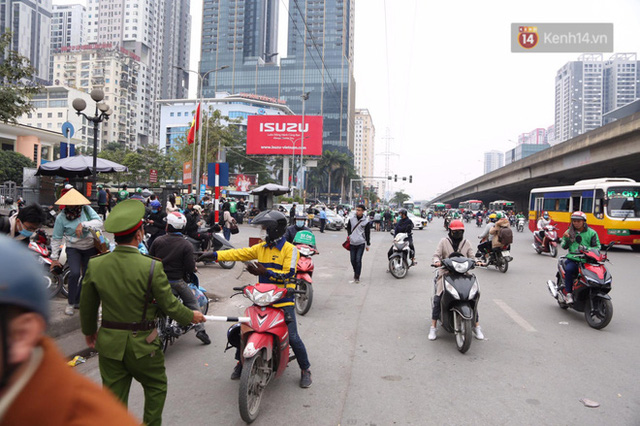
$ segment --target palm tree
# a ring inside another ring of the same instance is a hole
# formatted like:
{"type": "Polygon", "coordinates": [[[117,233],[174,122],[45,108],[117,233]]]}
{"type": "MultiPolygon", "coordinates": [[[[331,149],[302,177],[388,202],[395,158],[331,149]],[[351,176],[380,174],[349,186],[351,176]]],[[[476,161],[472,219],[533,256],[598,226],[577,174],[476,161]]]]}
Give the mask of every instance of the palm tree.
{"type": "Polygon", "coordinates": [[[358,178],[353,167],[352,160],[347,154],[341,153],[338,156],[338,157],[334,163],[333,162],[334,168],[333,175],[341,180],[341,185],[340,189],[341,199],[344,200],[345,184],[345,179],[358,178]]]}
{"type": "Polygon", "coordinates": [[[329,201],[330,201],[332,185],[331,184],[332,175],[337,166],[341,154],[336,151],[324,151],[322,158],[318,164],[317,171],[320,175],[326,174],[328,178],[327,192],[329,201]]]}

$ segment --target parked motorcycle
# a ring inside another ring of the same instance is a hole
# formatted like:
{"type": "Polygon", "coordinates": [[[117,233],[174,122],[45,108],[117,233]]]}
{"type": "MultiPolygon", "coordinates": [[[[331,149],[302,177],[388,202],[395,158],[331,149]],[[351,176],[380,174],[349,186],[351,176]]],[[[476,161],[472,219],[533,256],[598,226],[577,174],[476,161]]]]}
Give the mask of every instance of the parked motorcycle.
{"type": "Polygon", "coordinates": [[[282,375],[288,365],[295,357],[290,355],[289,339],[287,321],[283,310],[271,306],[284,298],[299,294],[297,290],[281,288],[273,284],[258,284],[234,288],[235,291],[249,299],[254,304],[245,310],[246,317],[205,316],[207,321],[216,321],[239,322],[242,326],[235,324],[229,329],[228,336],[229,345],[233,347],[239,347],[243,367],[240,379],[239,396],[239,409],[241,417],[245,422],[250,423],[256,419],[259,413],[261,398],[266,387],[271,380],[282,375]]]}
{"type": "MultiPolygon", "coordinates": [[[[158,320],[158,335],[160,339],[162,352],[165,352],[169,346],[173,345],[178,338],[188,332],[196,326],[193,324],[183,326],[168,316],[161,314],[158,320]]],[[[210,300],[205,294],[206,290],[199,286],[199,279],[195,273],[191,274],[189,286],[191,290],[194,294],[199,305],[201,312],[206,315],[208,312],[210,300]]],[[[176,294],[177,298],[182,301],[180,297],[176,294]]]]}
{"type": "MultiPolygon", "coordinates": [[[[194,255],[197,263],[203,253],[207,252],[231,249],[236,248],[226,240],[222,234],[215,232],[211,232],[212,238],[205,248],[202,247],[202,242],[186,235],[185,238],[194,246],[194,255]]],[[[236,263],[235,261],[218,261],[217,263],[224,269],[232,269],[236,263]]],[[[209,260],[201,260],[206,264],[213,263],[209,260]]],[[[199,232],[209,232],[209,229],[203,229],[199,232]]]]}
{"type": "Polygon", "coordinates": [[[505,273],[508,271],[509,262],[513,260],[512,256],[510,254],[510,245],[499,247],[492,249],[488,256],[486,263],[482,265],[488,268],[490,266],[495,266],[500,272],[505,273]]]}
{"type": "Polygon", "coordinates": [[[62,268],[55,268],[52,272],[50,268],[52,261],[50,257],[51,253],[50,246],[50,242],[49,238],[44,230],[39,229],[35,233],[28,245],[29,249],[38,254],[37,260],[44,266],[44,275],[50,299],[54,297],[62,290],[62,268]]]}
{"type": "Polygon", "coordinates": [[[478,281],[474,274],[468,272],[475,267],[476,260],[464,257],[458,253],[454,253],[448,258],[443,260],[440,268],[449,272],[444,278],[444,289],[441,299],[441,312],[439,320],[446,331],[455,334],[457,348],[462,353],[468,352],[472,341],[472,332],[477,315],[477,307],[480,296],[478,281]]]}
{"type": "Polygon", "coordinates": [[[392,247],[391,253],[388,257],[389,266],[389,270],[394,277],[398,279],[404,278],[406,276],[411,265],[410,247],[409,245],[408,234],[404,233],[400,233],[395,236],[392,247]]]}
{"type": "Polygon", "coordinates": [[[607,251],[613,246],[614,242],[610,242],[602,251],[581,246],[579,250],[580,258],[578,278],[574,283],[572,288],[573,304],[568,304],[564,293],[565,283],[564,256],[558,260],[558,270],[556,274],[556,281],[548,280],[547,284],[549,290],[561,309],[571,308],[579,312],[584,312],[585,318],[589,326],[595,329],[602,329],[610,323],[613,313],[613,307],[611,298],[608,294],[611,290],[612,277],[604,264],[607,260],[607,251]]]}
{"type": "Polygon", "coordinates": [[[50,228],[53,228],[55,224],[56,217],[58,212],[55,206],[43,206],[42,208],[45,215],[43,225],[50,228]]]}
{"type": "Polygon", "coordinates": [[[526,222],[525,218],[518,218],[516,228],[518,232],[523,232],[525,227],[525,222],[526,222]]]}
{"type": "Polygon", "coordinates": [[[544,234],[544,238],[540,236],[540,231],[533,232],[534,242],[532,245],[535,250],[538,254],[545,253],[549,253],[552,257],[556,257],[558,252],[558,247],[559,239],[557,235],[557,227],[554,225],[546,225],[543,230],[544,234]]]}
{"type": "Polygon", "coordinates": [[[300,315],[304,315],[310,310],[313,299],[313,288],[312,284],[313,280],[314,263],[312,257],[314,255],[321,254],[315,247],[315,237],[311,231],[299,231],[294,238],[293,243],[296,247],[300,255],[297,263],[296,274],[296,289],[301,292],[295,295],[295,305],[296,313],[300,315]]]}

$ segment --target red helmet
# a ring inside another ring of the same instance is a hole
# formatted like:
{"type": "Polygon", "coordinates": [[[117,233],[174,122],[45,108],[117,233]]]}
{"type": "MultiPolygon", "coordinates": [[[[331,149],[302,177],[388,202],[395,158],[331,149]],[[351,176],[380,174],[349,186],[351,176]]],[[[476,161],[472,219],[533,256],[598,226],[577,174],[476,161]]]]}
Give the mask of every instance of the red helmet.
{"type": "Polygon", "coordinates": [[[449,230],[464,230],[464,225],[462,221],[460,220],[454,220],[450,222],[449,226],[449,230]]]}
{"type": "Polygon", "coordinates": [[[587,221],[587,217],[585,213],[581,211],[576,211],[571,214],[571,220],[584,220],[585,222],[587,221]]]}

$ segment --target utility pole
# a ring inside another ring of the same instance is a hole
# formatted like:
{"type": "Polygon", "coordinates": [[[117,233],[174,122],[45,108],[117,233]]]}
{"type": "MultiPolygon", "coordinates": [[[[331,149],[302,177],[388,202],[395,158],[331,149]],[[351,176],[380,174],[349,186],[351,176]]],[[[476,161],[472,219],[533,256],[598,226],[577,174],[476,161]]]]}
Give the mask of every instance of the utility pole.
{"type": "MultiPolygon", "coordinates": [[[[384,176],[391,176],[390,161],[392,156],[399,156],[399,155],[391,151],[391,144],[394,139],[395,138],[391,137],[389,128],[387,128],[385,136],[381,139],[385,141],[385,148],[384,152],[377,154],[385,157],[385,163],[384,176]]],[[[388,201],[390,194],[390,184],[385,180],[384,187],[384,198],[388,201]]]]}

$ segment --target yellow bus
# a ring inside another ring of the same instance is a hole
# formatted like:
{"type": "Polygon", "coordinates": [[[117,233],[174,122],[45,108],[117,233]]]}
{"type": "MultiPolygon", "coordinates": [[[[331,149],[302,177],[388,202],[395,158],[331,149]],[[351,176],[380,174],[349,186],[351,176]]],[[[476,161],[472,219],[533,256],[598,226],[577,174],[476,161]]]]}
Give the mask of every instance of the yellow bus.
{"type": "Polygon", "coordinates": [[[536,230],[537,221],[544,211],[548,212],[554,222],[558,225],[559,235],[563,234],[569,226],[571,213],[575,211],[581,211],[586,214],[588,225],[597,232],[601,244],[605,245],[612,241],[621,245],[630,245],[634,251],[640,251],[640,183],[628,178],[601,178],[577,181],[575,185],[540,188],[535,188],[530,192],[529,205],[529,228],[532,232],[536,230]]]}

